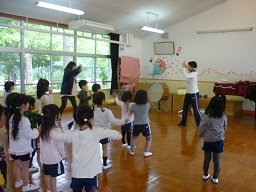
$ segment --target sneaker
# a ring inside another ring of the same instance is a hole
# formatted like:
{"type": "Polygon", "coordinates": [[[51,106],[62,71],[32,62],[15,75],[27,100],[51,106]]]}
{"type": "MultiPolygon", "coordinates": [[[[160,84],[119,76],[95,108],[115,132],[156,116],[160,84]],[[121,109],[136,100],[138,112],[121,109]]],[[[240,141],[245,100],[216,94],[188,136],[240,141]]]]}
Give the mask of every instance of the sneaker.
{"type": "Polygon", "coordinates": [[[61,123],[61,119],[62,118],[58,119],[58,123],[61,123]]]}
{"type": "Polygon", "coordinates": [[[11,161],[15,160],[10,156],[9,159],[11,161]]]}
{"type": "Polygon", "coordinates": [[[152,156],[152,152],[144,152],[144,157],[148,157],[152,156]]]}
{"type": "Polygon", "coordinates": [[[128,144],[124,143],[123,142],[122,147],[126,147],[127,145],[128,144]]]}
{"type": "Polygon", "coordinates": [[[206,175],[208,176],[204,175],[202,176],[202,180],[208,180],[210,178],[210,174],[206,175]]]}
{"type": "Polygon", "coordinates": [[[213,178],[213,177],[212,175],[211,179],[213,183],[218,184],[218,178],[213,178]]]}
{"type": "Polygon", "coordinates": [[[27,186],[23,186],[22,188],[22,192],[25,192],[35,190],[39,188],[40,186],[36,184],[28,184],[27,186]]]}
{"type": "Polygon", "coordinates": [[[135,152],[131,152],[130,150],[129,154],[132,156],[134,156],[135,152]]]}
{"type": "Polygon", "coordinates": [[[16,189],[17,188],[22,186],[23,184],[23,180],[20,180],[18,183],[16,180],[15,185],[16,189]]]}
{"type": "Polygon", "coordinates": [[[184,124],[181,122],[177,125],[180,126],[186,126],[186,124],[184,124]]]}
{"type": "Polygon", "coordinates": [[[112,165],[111,164],[107,164],[106,166],[103,165],[102,169],[103,167],[103,170],[109,169],[112,165]]]}
{"type": "Polygon", "coordinates": [[[40,169],[37,167],[31,167],[27,170],[29,170],[29,172],[36,172],[40,169]]]}
{"type": "Polygon", "coordinates": [[[129,149],[131,148],[130,145],[125,146],[129,149]]]}

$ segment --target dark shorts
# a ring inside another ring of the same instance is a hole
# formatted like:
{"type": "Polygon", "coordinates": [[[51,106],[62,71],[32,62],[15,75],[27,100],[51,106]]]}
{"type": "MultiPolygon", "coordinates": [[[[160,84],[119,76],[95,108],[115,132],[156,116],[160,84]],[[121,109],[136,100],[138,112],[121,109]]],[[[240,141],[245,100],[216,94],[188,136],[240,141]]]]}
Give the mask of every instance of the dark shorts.
{"type": "Polygon", "coordinates": [[[43,164],[44,174],[46,175],[50,175],[52,177],[56,177],[63,174],[64,172],[64,166],[61,160],[60,162],[56,164],[46,165],[48,164],[43,164]]]}
{"type": "Polygon", "coordinates": [[[24,155],[17,155],[11,154],[11,157],[15,160],[27,161],[31,159],[32,155],[32,153],[28,153],[24,155]]]}
{"type": "Polygon", "coordinates": [[[224,142],[222,139],[221,141],[213,142],[204,142],[202,149],[206,152],[212,153],[210,152],[218,153],[222,153],[224,150],[224,142]]]}
{"type": "Polygon", "coordinates": [[[147,137],[151,135],[151,133],[150,124],[145,124],[141,125],[135,125],[133,126],[132,135],[138,137],[141,132],[143,135],[143,136],[147,137]]]}
{"type": "Polygon", "coordinates": [[[131,127],[132,123],[127,123],[129,124],[122,125],[121,128],[122,131],[127,131],[127,132],[131,131],[131,127]]]}
{"type": "Polygon", "coordinates": [[[110,139],[108,138],[103,138],[105,139],[101,139],[100,142],[102,144],[106,144],[110,142],[110,139]]]}
{"type": "Polygon", "coordinates": [[[98,179],[96,175],[94,178],[73,178],[72,176],[72,181],[70,186],[73,190],[77,190],[77,191],[81,190],[85,187],[86,188],[86,192],[91,192],[96,190],[97,188],[98,190],[98,179]]]}

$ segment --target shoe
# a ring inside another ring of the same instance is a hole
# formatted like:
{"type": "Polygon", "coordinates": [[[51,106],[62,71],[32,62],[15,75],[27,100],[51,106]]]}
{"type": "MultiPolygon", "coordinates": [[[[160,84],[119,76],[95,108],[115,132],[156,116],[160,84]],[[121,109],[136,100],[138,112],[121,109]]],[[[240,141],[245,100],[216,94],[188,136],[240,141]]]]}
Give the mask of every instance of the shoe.
{"type": "Polygon", "coordinates": [[[36,184],[28,184],[27,186],[23,186],[22,188],[22,192],[25,192],[35,190],[39,188],[40,186],[36,184]]]}
{"type": "Polygon", "coordinates": [[[180,126],[186,126],[186,124],[184,124],[181,122],[177,125],[180,126]]]}
{"type": "Polygon", "coordinates": [[[132,156],[134,156],[135,152],[131,152],[130,150],[129,154],[132,156]]]}
{"type": "Polygon", "coordinates": [[[58,119],[58,123],[61,123],[61,119],[62,118],[58,119]]]}
{"type": "Polygon", "coordinates": [[[218,178],[213,178],[213,177],[212,175],[211,179],[213,183],[218,184],[218,178]]]}
{"type": "Polygon", "coordinates": [[[20,180],[18,183],[16,180],[15,185],[16,189],[17,188],[22,186],[23,184],[23,180],[20,180]]]}
{"type": "Polygon", "coordinates": [[[209,179],[210,178],[210,174],[206,175],[208,176],[204,175],[202,176],[202,180],[206,180],[205,181],[209,179]]]}
{"type": "Polygon", "coordinates": [[[27,170],[29,170],[29,172],[36,172],[40,169],[37,167],[31,167],[27,170]]]}
{"type": "Polygon", "coordinates": [[[128,144],[124,143],[123,142],[122,147],[126,147],[127,145],[128,144]]]}
{"type": "Polygon", "coordinates": [[[15,160],[10,156],[9,159],[11,161],[15,160]]]}
{"type": "MultiPolygon", "coordinates": [[[[56,188],[56,191],[58,192],[62,192],[60,188],[56,188]]],[[[51,190],[47,189],[47,192],[51,192],[51,190]]]]}
{"type": "Polygon", "coordinates": [[[130,145],[125,146],[129,149],[131,148],[130,145]]]}
{"type": "Polygon", "coordinates": [[[103,171],[104,170],[111,168],[113,166],[111,164],[107,164],[106,166],[103,165],[102,169],[103,167],[103,171]]]}
{"type": "Polygon", "coordinates": [[[152,152],[144,152],[144,157],[148,157],[152,156],[152,152]]]}

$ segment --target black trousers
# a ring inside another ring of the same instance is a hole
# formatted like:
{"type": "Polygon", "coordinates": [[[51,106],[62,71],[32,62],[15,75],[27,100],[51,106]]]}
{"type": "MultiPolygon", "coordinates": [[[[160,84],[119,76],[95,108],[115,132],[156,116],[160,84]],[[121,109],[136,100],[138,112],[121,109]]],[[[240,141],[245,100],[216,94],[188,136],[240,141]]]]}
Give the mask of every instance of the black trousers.
{"type": "Polygon", "coordinates": [[[73,107],[73,111],[77,106],[75,96],[64,96],[62,97],[61,98],[61,103],[60,110],[60,114],[62,114],[67,104],[67,99],[69,99],[73,107]]]}

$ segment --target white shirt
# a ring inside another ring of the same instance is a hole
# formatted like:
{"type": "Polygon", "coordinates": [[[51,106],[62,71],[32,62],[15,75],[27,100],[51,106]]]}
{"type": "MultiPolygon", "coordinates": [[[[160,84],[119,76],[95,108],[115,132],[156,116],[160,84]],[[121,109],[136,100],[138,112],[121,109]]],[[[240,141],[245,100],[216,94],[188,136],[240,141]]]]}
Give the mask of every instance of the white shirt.
{"type": "Polygon", "coordinates": [[[121,107],[122,115],[122,119],[124,119],[128,118],[128,122],[126,124],[130,123],[134,121],[134,114],[133,114],[130,116],[128,116],[128,111],[129,109],[133,103],[129,103],[128,108],[127,107],[126,103],[125,103],[117,98],[118,97],[115,97],[115,101],[117,105],[121,107]]]}
{"type": "Polygon", "coordinates": [[[107,109],[108,108],[103,108],[104,110],[104,112],[101,111],[103,110],[99,107],[95,107],[94,112],[94,121],[93,125],[97,127],[101,127],[107,129],[111,128],[111,124],[113,124],[117,126],[121,126],[121,125],[125,124],[125,119],[119,119],[115,118],[111,110],[107,109]]]}
{"type": "Polygon", "coordinates": [[[109,138],[121,140],[122,136],[118,131],[100,128],[93,127],[92,129],[88,128],[85,130],[81,131],[78,129],[71,130],[64,133],[59,133],[56,131],[51,131],[51,137],[59,141],[63,141],[72,143],[72,156],[71,173],[72,177],[77,178],[93,178],[98,174],[102,172],[101,158],[99,141],[102,139],[109,137],[109,138]]]}
{"type": "MultiPolygon", "coordinates": [[[[55,140],[50,137],[49,141],[42,141],[41,137],[40,140],[40,152],[43,165],[44,164],[50,165],[51,164],[55,164],[59,163],[62,159],[66,157],[65,151],[64,144],[63,142],[59,142],[55,140]]],[[[56,127],[50,131],[50,136],[51,134],[51,132],[54,131],[61,133],[63,132],[60,128],[56,127]]]]}
{"type": "Polygon", "coordinates": [[[185,68],[183,68],[183,75],[186,79],[186,93],[190,94],[199,92],[198,86],[197,83],[197,78],[198,72],[195,72],[197,71],[191,72],[189,73],[187,69],[185,68]]]}
{"type": "Polygon", "coordinates": [[[40,99],[37,99],[38,103],[38,113],[42,113],[42,106],[43,108],[42,103],[44,103],[44,105],[53,104],[54,103],[52,94],[47,94],[43,95],[40,99]]]}
{"type": "Polygon", "coordinates": [[[33,151],[34,150],[31,145],[31,139],[35,139],[38,137],[39,133],[37,129],[31,129],[31,124],[28,118],[23,115],[22,114],[21,119],[18,126],[19,128],[19,129],[16,141],[15,139],[14,141],[12,135],[13,125],[13,114],[9,122],[9,144],[10,142],[9,149],[9,153],[11,154],[20,155],[24,155],[33,151]]]}

